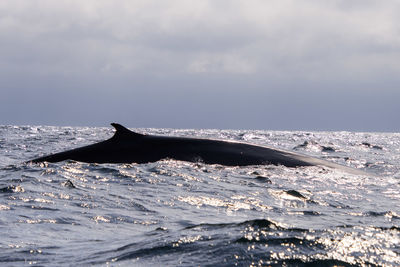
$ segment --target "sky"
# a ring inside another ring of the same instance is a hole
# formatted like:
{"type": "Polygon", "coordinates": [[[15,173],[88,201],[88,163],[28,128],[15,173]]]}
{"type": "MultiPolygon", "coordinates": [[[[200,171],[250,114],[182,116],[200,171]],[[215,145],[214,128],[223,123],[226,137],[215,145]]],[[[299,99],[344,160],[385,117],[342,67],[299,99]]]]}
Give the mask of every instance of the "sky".
{"type": "Polygon", "coordinates": [[[387,132],[400,132],[400,2],[396,0],[277,0],[226,0],[171,0],[167,1],[75,0],[1,0],[0,5],[0,125],[108,126],[112,122],[118,122],[129,127],[291,130],[321,130],[387,132]]]}

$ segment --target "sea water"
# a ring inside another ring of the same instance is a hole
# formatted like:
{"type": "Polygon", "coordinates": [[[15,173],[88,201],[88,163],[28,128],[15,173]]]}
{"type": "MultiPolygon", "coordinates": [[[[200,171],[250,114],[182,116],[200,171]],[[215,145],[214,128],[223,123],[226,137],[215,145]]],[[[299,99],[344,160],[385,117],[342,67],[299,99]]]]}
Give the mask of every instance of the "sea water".
{"type": "Polygon", "coordinates": [[[0,266],[150,266],[349,266],[400,266],[400,133],[315,132],[291,131],[217,130],[131,129],[141,133],[169,136],[181,136],[241,141],[254,144],[271,146],[317,157],[365,171],[365,175],[355,175],[323,167],[308,167],[290,168],[282,166],[268,166],[229,167],[168,160],[145,164],[92,164],[70,161],[55,163],[25,164],[29,159],[82,146],[107,139],[113,135],[112,128],[28,126],[0,126],[0,266]]]}

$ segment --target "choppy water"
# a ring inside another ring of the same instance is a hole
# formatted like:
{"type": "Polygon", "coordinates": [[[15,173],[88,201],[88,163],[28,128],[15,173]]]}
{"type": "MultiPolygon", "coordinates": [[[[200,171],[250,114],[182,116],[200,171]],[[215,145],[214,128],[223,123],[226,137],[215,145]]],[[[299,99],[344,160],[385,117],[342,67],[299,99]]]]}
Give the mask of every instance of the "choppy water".
{"type": "Polygon", "coordinates": [[[0,266],[74,266],[78,265],[147,266],[151,264],[157,266],[259,266],[269,265],[306,266],[359,266],[400,266],[400,134],[386,133],[239,131],[148,129],[138,129],[143,133],[239,140],[276,147],[316,156],[367,171],[369,175],[359,176],[319,167],[288,168],[279,166],[226,167],[168,160],[147,164],[89,164],[71,161],[52,164],[31,165],[20,163],[34,157],[88,144],[109,138],[114,133],[111,128],[4,126],[0,126],[0,266]]]}

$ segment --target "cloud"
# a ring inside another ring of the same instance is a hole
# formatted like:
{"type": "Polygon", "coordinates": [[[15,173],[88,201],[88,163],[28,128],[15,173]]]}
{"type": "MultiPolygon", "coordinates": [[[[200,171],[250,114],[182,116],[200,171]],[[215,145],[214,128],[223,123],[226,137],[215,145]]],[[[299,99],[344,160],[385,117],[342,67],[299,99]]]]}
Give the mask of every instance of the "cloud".
{"type": "Polygon", "coordinates": [[[153,1],[1,1],[0,37],[8,55],[3,60],[2,68],[15,65],[20,68],[22,62],[36,71],[55,72],[148,72],[171,73],[192,72],[250,73],[283,79],[289,76],[298,79],[324,79],[351,78],[353,72],[360,78],[383,75],[389,73],[398,74],[400,41],[398,12],[400,8],[395,1],[378,2],[374,1],[331,1],[327,2],[313,1],[173,1],[164,2],[153,1]]]}
{"type": "MultiPolygon", "coordinates": [[[[168,100],[153,103],[170,110],[183,102],[189,109],[196,100],[191,93],[211,104],[210,109],[217,110],[218,103],[209,100],[217,90],[224,95],[235,95],[239,100],[247,99],[265,98],[277,105],[284,104],[282,99],[294,92],[302,92],[305,96],[317,91],[353,91],[384,90],[393,92],[398,89],[400,73],[400,4],[396,1],[355,0],[351,1],[284,0],[274,1],[252,0],[247,1],[223,0],[196,1],[186,0],[157,1],[149,0],[114,1],[102,0],[69,1],[32,0],[5,0],[0,2],[0,89],[13,101],[2,100],[1,104],[17,103],[18,96],[26,94],[42,103],[40,99],[54,100],[61,94],[74,103],[74,97],[95,98],[97,103],[105,103],[115,95],[137,98],[137,105],[143,109],[144,102],[160,95],[168,100]],[[232,94],[240,90],[243,94],[232,94]]],[[[242,107],[240,111],[246,110],[247,106],[237,101],[231,96],[230,101],[242,107]]],[[[324,95],[314,94],[316,103],[323,101],[324,95]]],[[[232,107],[231,116],[239,116],[232,107]]],[[[115,106],[122,100],[114,98],[115,106]]],[[[199,106],[193,113],[199,112],[199,106]]]]}

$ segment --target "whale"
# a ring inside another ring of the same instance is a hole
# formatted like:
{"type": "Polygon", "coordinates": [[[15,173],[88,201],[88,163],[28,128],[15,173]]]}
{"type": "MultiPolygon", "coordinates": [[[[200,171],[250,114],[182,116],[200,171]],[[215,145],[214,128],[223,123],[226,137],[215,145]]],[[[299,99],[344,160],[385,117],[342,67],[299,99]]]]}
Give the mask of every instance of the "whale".
{"type": "Polygon", "coordinates": [[[222,140],[181,137],[162,136],[142,134],[130,130],[118,123],[110,123],[115,129],[115,133],[110,139],[89,145],[33,159],[27,162],[33,163],[48,162],[53,163],[68,160],[90,163],[136,163],[140,164],[154,162],[165,159],[171,159],[181,161],[194,162],[198,162],[206,164],[217,164],[227,166],[272,165],[282,165],[287,167],[320,166],[341,170],[355,174],[365,174],[363,171],[318,158],[279,149],[242,142],[222,140]]]}

